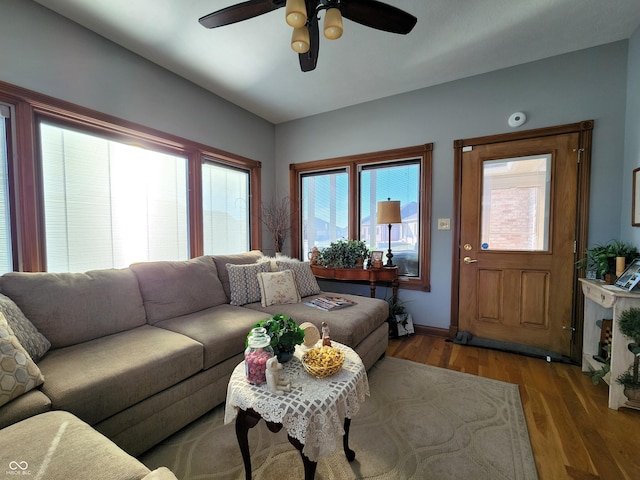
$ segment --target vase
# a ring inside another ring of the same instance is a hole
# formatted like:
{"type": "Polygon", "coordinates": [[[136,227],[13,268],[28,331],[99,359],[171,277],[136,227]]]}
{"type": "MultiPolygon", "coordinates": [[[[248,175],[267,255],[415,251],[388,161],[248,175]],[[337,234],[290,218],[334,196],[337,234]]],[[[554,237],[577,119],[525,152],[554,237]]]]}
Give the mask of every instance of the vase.
{"type": "Polygon", "coordinates": [[[633,389],[624,387],[624,394],[627,398],[628,400],[628,404],[637,408],[640,408],[640,388],[633,389]]]}
{"type": "Polygon", "coordinates": [[[293,357],[294,351],[284,352],[286,351],[280,351],[277,355],[278,361],[281,363],[285,363],[287,362],[293,357]]]}
{"type": "Polygon", "coordinates": [[[616,257],[616,268],[615,266],[616,273],[616,277],[617,277],[621,276],[625,269],[625,267],[626,257],[624,257],[618,256],[620,257],[616,257]]]}

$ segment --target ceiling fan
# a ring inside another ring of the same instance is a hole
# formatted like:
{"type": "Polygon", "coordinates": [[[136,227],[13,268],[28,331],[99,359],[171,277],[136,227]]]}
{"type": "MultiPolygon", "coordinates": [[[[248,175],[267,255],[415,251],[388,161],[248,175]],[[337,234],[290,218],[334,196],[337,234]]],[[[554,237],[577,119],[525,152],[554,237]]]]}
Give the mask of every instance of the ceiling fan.
{"type": "Polygon", "coordinates": [[[319,13],[325,9],[324,27],[323,29],[325,37],[332,40],[341,37],[343,29],[342,17],[372,28],[398,34],[408,34],[418,21],[416,17],[395,7],[376,0],[249,0],[244,2],[221,9],[200,18],[199,23],[207,28],[214,28],[246,20],[278,9],[286,5],[286,21],[293,29],[291,48],[299,54],[300,67],[303,72],[314,70],[317,64],[319,49],[319,13]]]}

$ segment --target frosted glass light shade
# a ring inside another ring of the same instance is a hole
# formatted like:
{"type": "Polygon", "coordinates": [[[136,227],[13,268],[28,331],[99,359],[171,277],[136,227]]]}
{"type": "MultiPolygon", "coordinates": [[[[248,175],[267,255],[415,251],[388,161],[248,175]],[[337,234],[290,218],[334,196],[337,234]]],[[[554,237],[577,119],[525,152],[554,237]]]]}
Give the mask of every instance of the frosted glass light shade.
{"type": "Polygon", "coordinates": [[[286,7],[286,20],[287,24],[294,28],[300,28],[305,25],[307,20],[305,0],[287,0],[286,7]]]}
{"type": "Polygon", "coordinates": [[[400,208],[400,201],[394,201],[390,200],[388,201],[379,201],[377,204],[377,224],[393,224],[402,223],[400,208]]]}
{"type": "Polygon", "coordinates": [[[291,43],[291,47],[295,52],[300,53],[305,53],[309,51],[310,45],[310,37],[308,28],[303,26],[304,27],[296,28],[293,31],[291,43]]]}
{"type": "Polygon", "coordinates": [[[326,11],[324,22],[324,36],[328,39],[333,40],[337,39],[341,37],[343,32],[343,25],[342,16],[340,10],[336,8],[331,8],[326,11]]]}

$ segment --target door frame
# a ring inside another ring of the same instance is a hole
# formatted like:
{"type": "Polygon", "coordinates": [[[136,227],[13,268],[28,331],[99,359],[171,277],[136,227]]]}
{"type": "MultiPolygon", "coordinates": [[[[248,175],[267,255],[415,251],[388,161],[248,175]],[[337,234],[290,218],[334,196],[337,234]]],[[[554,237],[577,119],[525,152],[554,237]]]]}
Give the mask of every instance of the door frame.
{"type": "MultiPolygon", "coordinates": [[[[454,205],[452,226],[451,319],[448,336],[453,339],[457,335],[459,328],[459,299],[460,291],[459,284],[461,237],[461,190],[463,151],[465,147],[537,138],[541,137],[575,133],[579,133],[579,145],[576,157],[578,168],[577,204],[574,257],[576,261],[587,248],[588,232],[592,132],[594,127],[594,120],[587,120],[577,123],[473,138],[453,140],[454,154],[454,205]]],[[[583,322],[583,314],[584,304],[578,279],[585,276],[585,269],[575,270],[573,281],[573,312],[571,325],[573,329],[570,352],[570,359],[575,362],[580,362],[582,354],[583,322]]]]}

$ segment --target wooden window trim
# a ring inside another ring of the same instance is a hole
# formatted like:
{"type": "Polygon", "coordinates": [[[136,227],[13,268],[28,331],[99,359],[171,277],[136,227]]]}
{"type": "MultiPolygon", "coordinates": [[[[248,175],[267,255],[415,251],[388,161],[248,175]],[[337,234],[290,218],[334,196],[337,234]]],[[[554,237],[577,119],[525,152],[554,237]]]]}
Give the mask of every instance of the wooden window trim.
{"type": "Polygon", "coordinates": [[[0,100],[13,105],[15,109],[15,157],[13,156],[11,187],[14,193],[11,197],[12,209],[12,222],[16,227],[17,242],[13,245],[14,263],[19,271],[46,271],[46,264],[43,209],[42,205],[41,178],[37,128],[41,119],[110,137],[119,141],[183,156],[188,160],[188,186],[190,254],[194,258],[203,254],[202,233],[202,181],[201,166],[204,159],[245,169],[249,172],[250,184],[250,214],[251,249],[261,249],[262,238],[260,222],[255,213],[260,211],[261,185],[261,162],[237,155],[203,144],[48,96],[4,82],[0,82],[0,100]]]}
{"type": "Polygon", "coordinates": [[[421,185],[419,196],[421,214],[420,279],[401,278],[400,287],[415,290],[430,291],[430,273],[431,225],[432,159],[433,143],[410,147],[388,150],[289,165],[291,228],[291,257],[305,259],[301,248],[301,214],[299,206],[301,202],[301,176],[306,173],[326,171],[339,168],[346,169],[349,174],[349,239],[359,238],[359,205],[358,166],[363,165],[379,164],[411,158],[421,158],[421,185]]]}

